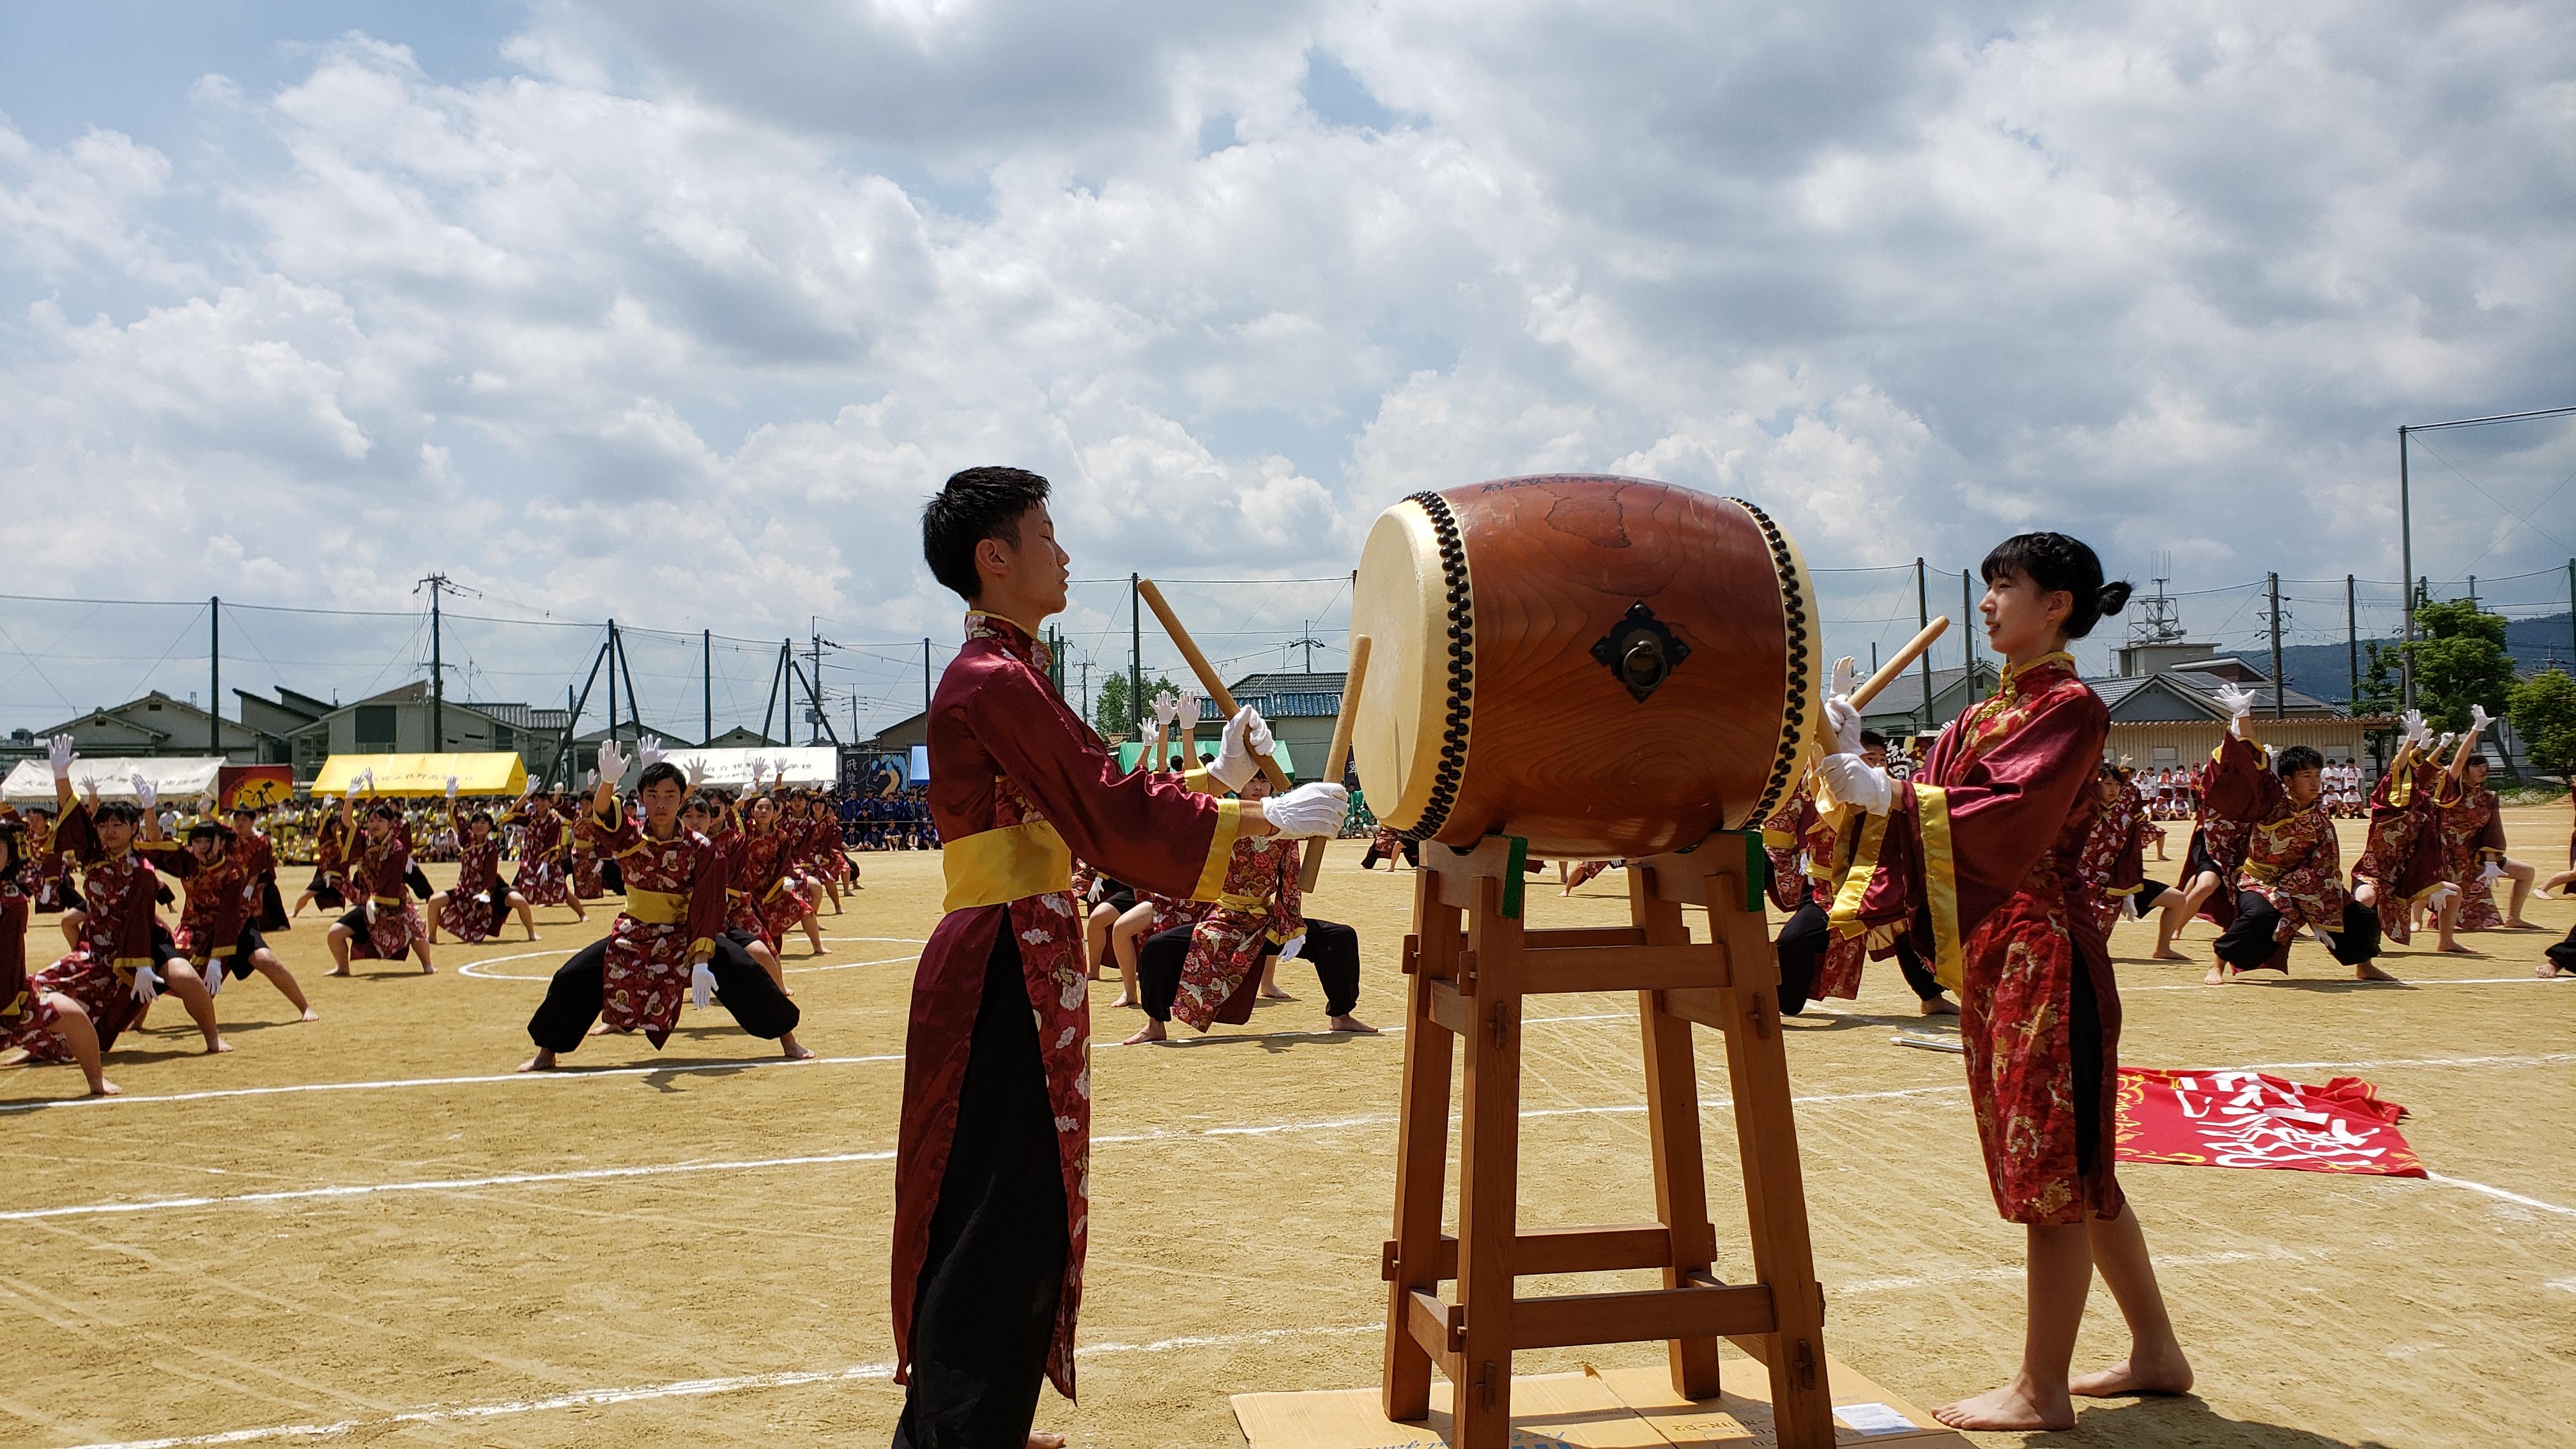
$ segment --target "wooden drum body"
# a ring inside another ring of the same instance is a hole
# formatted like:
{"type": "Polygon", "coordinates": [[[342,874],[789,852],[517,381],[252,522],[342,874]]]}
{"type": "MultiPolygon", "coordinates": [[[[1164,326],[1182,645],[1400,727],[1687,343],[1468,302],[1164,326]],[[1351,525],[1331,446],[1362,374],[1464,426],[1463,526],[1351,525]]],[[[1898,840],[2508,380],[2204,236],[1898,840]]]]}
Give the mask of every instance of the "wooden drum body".
{"type": "Polygon", "coordinates": [[[1381,822],[1413,838],[1464,847],[1493,832],[1526,836],[1534,853],[1575,858],[1634,858],[1692,846],[1715,830],[1756,828],[1788,793],[1821,724],[1821,632],[1810,581],[1794,542],[1752,505],[1639,478],[1543,474],[1415,495],[1386,510],[1367,537],[1354,593],[1352,632],[1374,640],[1368,688],[1358,703],[1352,750],[1368,800],[1381,822]]]}

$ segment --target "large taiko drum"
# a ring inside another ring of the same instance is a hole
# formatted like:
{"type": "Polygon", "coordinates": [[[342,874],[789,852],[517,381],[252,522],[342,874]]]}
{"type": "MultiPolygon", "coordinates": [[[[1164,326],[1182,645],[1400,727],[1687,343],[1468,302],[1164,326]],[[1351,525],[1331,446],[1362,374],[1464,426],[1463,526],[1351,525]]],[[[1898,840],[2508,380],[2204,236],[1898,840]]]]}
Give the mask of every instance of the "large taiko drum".
{"type": "Polygon", "coordinates": [[[1412,838],[1463,847],[1492,832],[1526,836],[1534,854],[1627,859],[1694,845],[1714,830],[1756,828],[1787,794],[1821,723],[1820,632],[1813,589],[1795,543],[1755,506],[1649,480],[1599,475],[1547,475],[1499,480],[1409,497],[1380,515],[1366,540],[1355,587],[1352,630],[1375,641],[1354,727],[1353,755],[1368,801],[1383,823],[1412,838]]]}

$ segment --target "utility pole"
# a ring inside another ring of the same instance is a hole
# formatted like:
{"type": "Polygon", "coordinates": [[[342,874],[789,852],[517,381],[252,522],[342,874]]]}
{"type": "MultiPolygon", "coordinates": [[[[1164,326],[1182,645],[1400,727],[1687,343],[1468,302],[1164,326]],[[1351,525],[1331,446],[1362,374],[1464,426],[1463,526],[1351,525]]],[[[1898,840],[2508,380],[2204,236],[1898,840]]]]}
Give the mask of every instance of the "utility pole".
{"type": "MultiPolygon", "coordinates": [[[[2412,562],[2411,535],[2411,488],[2409,476],[2408,440],[2411,429],[2402,424],[2398,429],[2400,461],[2401,579],[2411,580],[2415,577],[2412,562]]],[[[2414,642],[2414,599],[2409,597],[2404,600],[2401,660],[2402,704],[2411,710],[2417,703],[2412,646],[2414,642]]]]}
{"type": "Polygon", "coordinates": [[[933,693],[932,668],[931,656],[933,643],[927,636],[923,640],[923,691],[924,709],[923,714],[925,743],[927,739],[933,693]]]}
{"type": "MultiPolygon", "coordinates": [[[[1081,671],[1082,714],[1085,721],[1089,722],[1091,718],[1091,707],[1088,677],[1091,661],[1087,657],[1077,665],[1081,671]]],[[[2571,582],[2576,582],[2576,561],[2571,561],[2571,582]]]]}
{"type": "Polygon", "coordinates": [[[613,743],[617,740],[617,721],[618,701],[616,660],[618,652],[617,643],[617,625],[613,615],[607,622],[607,684],[608,688],[607,709],[608,728],[605,738],[613,743]]]}
{"type": "Polygon", "coordinates": [[[225,758],[221,737],[220,672],[220,596],[210,596],[210,686],[209,693],[210,737],[210,752],[219,759],[225,758]]]}
{"type": "Polygon", "coordinates": [[[445,753],[445,738],[443,728],[443,672],[441,595],[451,585],[443,573],[434,572],[417,582],[416,589],[425,588],[429,591],[431,611],[432,668],[429,753],[445,753]]]}
{"type": "Polygon", "coordinates": [[[2576,558],[2571,558],[2568,564],[2569,586],[2571,651],[2569,672],[2576,675],[2576,558]]]}
{"type": "Polygon", "coordinates": [[[2274,571],[2266,574],[2270,605],[2269,626],[2275,701],[2274,716],[2278,719],[2286,716],[2286,683],[2283,676],[2282,621],[2278,573],[2274,571]]]}
{"type": "MultiPolygon", "coordinates": [[[[1919,660],[1923,699],[1924,731],[1929,735],[1937,726],[1933,688],[1932,667],[1928,648],[1919,660]]],[[[1928,627],[1928,577],[1924,558],[1917,556],[1918,622],[1920,627],[1928,627]]]]}
{"type": "Polygon", "coordinates": [[[711,630],[702,630],[702,681],[703,691],[702,732],[702,745],[711,744],[713,738],[712,723],[712,667],[711,630]]]}
{"type": "Polygon", "coordinates": [[[1304,672],[1312,674],[1312,649],[1326,642],[1311,636],[1311,620],[1301,620],[1301,636],[1286,642],[1288,648],[1304,647],[1304,672]]]}
{"type": "Polygon", "coordinates": [[[2476,578],[2473,574],[2467,577],[2467,600],[2474,611],[2477,606],[2476,578]]]}
{"type": "Polygon", "coordinates": [[[2355,576],[2347,574],[2347,628],[2349,685],[2348,690],[2348,710],[2356,716],[2360,713],[2359,686],[2360,682],[2357,622],[2357,588],[2355,576]]]}
{"type": "Polygon", "coordinates": [[[1143,706],[1141,675],[1141,630],[1140,575],[1131,571],[1131,617],[1130,706],[1131,730],[1140,735],[1143,706]]]}

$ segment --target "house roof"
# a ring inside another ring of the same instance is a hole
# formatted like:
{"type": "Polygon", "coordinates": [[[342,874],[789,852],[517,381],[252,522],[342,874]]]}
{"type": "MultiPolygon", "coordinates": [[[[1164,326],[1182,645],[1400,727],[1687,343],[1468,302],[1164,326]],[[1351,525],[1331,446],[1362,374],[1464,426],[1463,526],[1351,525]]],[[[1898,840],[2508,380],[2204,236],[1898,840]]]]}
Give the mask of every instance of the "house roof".
{"type": "Polygon", "coordinates": [[[38,738],[83,727],[110,724],[132,730],[155,741],[173,739],[178,731],[165,730],[127,716],[126,711],[157,708],[158,712],[189,718],[199,722],[217,718],[223,730],[237,732],[253,741],[269,737],[266,732],[240,721],[210,716],[203,708],[157,690],[115,706],[98,708],[69,721],[38,731],[38,738]]]}
{"type": "MultiPolygon", "coordinates": [[[[2150,701],[2162,699],[2215,723],[2225,723],[2229,716],[2216,699],[2217,691],[2231,682],[2204,671],[2176,669],[2146,675],[2106,677],[2087,681],[2112,715],[2113,723],[2152,722],[2150,701]],[[2124,709],[2134,717],[2124,721],[2124,709]]],[[[2293,689],[2284,689],[2278,701],[2284,716],[2350,718],[2340,706],[2293,689]]],[[[2246,684],[2255,693],[2255,718],[2271,716],[2277,699],[2269,681],[2258,677],[2246,684]]]]}
{"type": "MultiPolygon", "coordinates": [[[[1920,713],[1923,700],[1923,682],[1921,669],[1908,669],[1896,678],[1871,701],[1863,713],[1872,719],[1920,713]]],[[[1932,670],[1932,692],[1937,707],[1942,698],[1958,689],[1967,671],[1959,667],[1932,670]]],[[[1999,682],[1999,673],[1993,664],[1983,659],[1977,661],[1976,674],[1980,690],[1989,689],[1999,682]]]]}

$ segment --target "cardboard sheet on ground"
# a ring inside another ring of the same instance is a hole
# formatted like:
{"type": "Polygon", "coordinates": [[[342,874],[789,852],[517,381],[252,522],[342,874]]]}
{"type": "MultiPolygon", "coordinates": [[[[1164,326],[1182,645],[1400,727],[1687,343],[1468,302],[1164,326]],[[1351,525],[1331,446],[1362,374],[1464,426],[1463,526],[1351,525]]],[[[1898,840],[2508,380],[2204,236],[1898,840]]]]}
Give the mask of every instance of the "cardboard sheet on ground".
{"type": "Polygon", "coordinates": [[[516,795],[526,790],[527,780],[524,764],[516,752],[430,754],[332,754],[310,786],[314,797],[347,795],[352,781],[362,772],[373,771],[375,793],[386,796],[444,796],[448,776],[456,776],[460,796],[516,795]]]}
{"type": "MultiPolygon", "coordinates": [[[[1729,1353],[1721,1365],[1721,1396],[1690,1402],[1673,1393],[1666,1368],[1653,1367],[1513,1377],[1513,1449],[1768,1449],[1776,1443],[1768,1397],[1768,1370],[1750,1360],[1729,1353]]],[[[1377,1389],[1234,1395],[1231,1402],[1250,1449],[1447,1449],[1451,1396],[1447,1382],[1434,1378],[1431,1418],[1415,1425],[1385,1419],[1377,1389]]],[[[1828,1355],[1839,1445],[1966,1446],[1970,1441],[1828,1355]]]]}
{"type": "Polygon", "coordinates": [[[2369,1082],[2344,1076],[2317,1087],[2249,1071],[2120,1069],[2116,1156],[2119,1161],[2412,1177],[2428,1175],[2395,1125],[2405,1109],[2379,1098],[2369,1082]]]}
{"type": "MultiPolygon", "coordinates": [[[[74,759],[70,776],[76,798],[85,798],[88,784],[95,780],[102,800],[137,799],[130,777],[140,773],[151,781],[162,801],[185,809],[217,785],[224,761],[217,757],[102,757],[74,759]]],[[[43,759],[20,761],[0,784],[0,796],[13,806],[50,805],[56,799],[51,765],[43,759]]]]}

